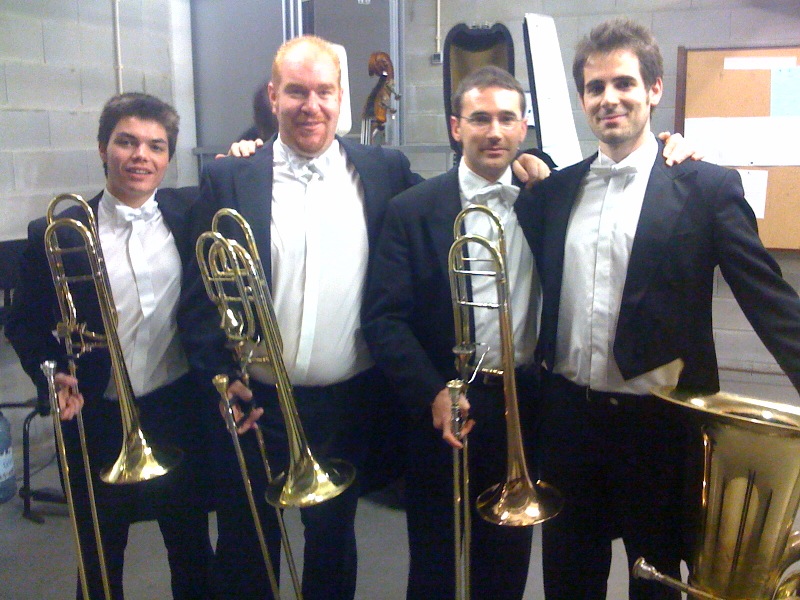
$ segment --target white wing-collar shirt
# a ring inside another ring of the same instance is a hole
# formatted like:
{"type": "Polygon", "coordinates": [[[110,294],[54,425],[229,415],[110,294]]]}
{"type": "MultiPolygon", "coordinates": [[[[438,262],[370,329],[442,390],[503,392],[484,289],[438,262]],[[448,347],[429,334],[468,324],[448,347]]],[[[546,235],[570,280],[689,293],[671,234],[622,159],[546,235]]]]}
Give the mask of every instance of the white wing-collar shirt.
{"type": "MultiPolygon", "coordinates": [[[[519,188],[511,185],[512,175],[510,166],[497,182],[492,183],[472,171],[461,158],[458,170],[462,209],[471,204],[485,204],[498,215],[503,226],[506,246],[506,268],[510,291],[509,304],[511,312],[515,354],[515,366],[525,366],[532,363],[538,335],[538,322],[540,306],[540,287],[532,253],[518,222],[513,206],[519,193],[519,188]]],[[[498,311],[492,309],[474,308],[475,341],[488,344],[489,348],[481,368],[501,368],[501,349],[498,311]]],[[[495,279],[491,277],[472,277],[472,287],[473,299],[480,302],[497,302],[495,279]]],[[[482,215],[469,215],[465,222],[466,233],[476,233],[496,242],[496,232],[490,227],[488,218],[482,215]]],[[[469,257],[488,257],[485,249],[475,244],[468,244],[469,257]]],[[[483,352],[480,346],[478,352],[483,352]]]]}
{"type": "Polygon", "coordinates": [[[367,268],[368,243],[363,191],[359,176],[337,139],[321,156],[311,160],[297,155],[277,137],[274,146],[271,239],[272,292],[276,315],[283,340],[283,354],[290,381],[296,385],[319,386],[345,381],[373,365],[361,331],[360,314],[367,268]]]}
{"type": "MultiPolygon", "coordinates": [[[[153,194],[140,208],[134,209],[122,203],[106,189],[101,198],[98,209],[98,233],[118,318],[117,331],[134,394],[138,397],[174,381],[188,371],[188,364],[177,334],[176,315],[181,283],[182,266],[173,235],[165,221],[153,194]]],[[[112,378],[105,396],[116,399],[117,391],[112,378]]]]}
{"type": "Polygon", "coordinates": [[[566,238],[554,371],[577,384],[589,387],[594,390],[645,395],[656,385],[676,385],[682,364],[677,360],[628,381],[623,379],[613,353],[616,330],[628,265],[650,173],[658,152],[658,143],[651,133],[645,143],[618,164],[600,152],[583,182],[570,217],[566,238]]]}

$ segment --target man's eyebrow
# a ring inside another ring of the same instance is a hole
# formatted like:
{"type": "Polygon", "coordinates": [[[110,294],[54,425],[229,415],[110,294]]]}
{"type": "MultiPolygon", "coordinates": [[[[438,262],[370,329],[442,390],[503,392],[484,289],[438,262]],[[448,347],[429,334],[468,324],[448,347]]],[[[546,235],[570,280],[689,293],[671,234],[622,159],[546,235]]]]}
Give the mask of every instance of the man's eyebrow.
{"type": "MultiPolygon", "coordinates": [[[[122,132],[117,132],[116,137],[123,137],[127,139],[139,141],[139,137],[133,134],[127,132],[121,131],[122,132]]],[[[153,138],[147,141],[150,143],[167,143],[167,140],[163,138],[153,138]]]]}

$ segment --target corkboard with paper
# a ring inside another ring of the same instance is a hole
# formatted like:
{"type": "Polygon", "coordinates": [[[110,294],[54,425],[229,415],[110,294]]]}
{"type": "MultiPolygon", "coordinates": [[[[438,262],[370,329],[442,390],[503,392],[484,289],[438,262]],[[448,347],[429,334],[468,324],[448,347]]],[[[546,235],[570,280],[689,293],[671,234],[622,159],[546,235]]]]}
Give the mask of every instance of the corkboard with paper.
{"type": "Polygon", "coordinates": [[[746,196],[757,216],[761,239],[767,248],[800,250],[800,46],[763,48],[679,49],[675,130],[681,132],[705,153],[706,160],[736,169],[741,173],[746,196]]]}

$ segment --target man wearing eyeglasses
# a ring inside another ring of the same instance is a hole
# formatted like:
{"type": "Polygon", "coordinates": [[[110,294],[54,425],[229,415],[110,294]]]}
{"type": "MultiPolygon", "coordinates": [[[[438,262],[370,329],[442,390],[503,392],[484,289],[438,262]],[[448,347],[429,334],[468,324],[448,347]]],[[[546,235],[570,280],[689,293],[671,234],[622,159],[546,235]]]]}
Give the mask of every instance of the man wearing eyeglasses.
{"type": "MultiPolygon", "coordinates": [[[[407,599],[450,599],[454,598],[453,448],[461,448],[463,436],[473,427],[470,420],[459,437],[450,430],[451,401],[445,382],[459,376],[454,367],[454,329],[448,270],[448,252],[453,240],[453,222],[460,210],[470,204],[487,204],[503,220],[507,248],[519,395],[524,423],[528,423],[538,384],[532,357],[536,343],[539,289],[530,248],[525,240],[512,207],[520,189],[512,184],[511,164],[527,132],[523,88],[510,74],[496,67],[484,67],[465,77],[454,96],[450,131],[463,148],[463,157],[456,167],[397,196],[390,204],[376,254],[373,279],[368,284],[365,303],[364,334],[376,362],[391,379],[404,404],[410,421],[406,483],[406,502],[410,559],[407,599]]],[[[530,556],[532,527],[501,527],[484,522],[472,509],[472,598],[520,599],[524,592],[530,556]]],[[[473,508],[478,493],[505,479],[505,427],[502,379],[479,375],[469,387],[469,399],[460,397],[461,416],[474,418],[475,428],[469,437],[470,497],[462,500],[473,508]]],[[[488,341],[490,348],[482,368],[500,367],[497,311],[483,310],[475,314],[475,340],[488,341]]],[[[553,164],[545,154],[540,165],[539,179],[547,177],[553,164]]],[[[483,222],[466,221],[467,231],[486,235],[483,222]]],[[[487,277],[486,293],[494,296],[494,281],[487,277]]]]}

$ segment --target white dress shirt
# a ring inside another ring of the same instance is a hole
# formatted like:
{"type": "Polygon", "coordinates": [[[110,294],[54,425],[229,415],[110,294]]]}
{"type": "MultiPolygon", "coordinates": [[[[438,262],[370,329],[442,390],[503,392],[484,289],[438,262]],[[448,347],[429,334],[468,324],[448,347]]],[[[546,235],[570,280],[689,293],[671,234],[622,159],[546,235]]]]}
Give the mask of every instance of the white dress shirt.
{"type": "Polygon", "coordinates": [[[297,155],[278,138],[273,144],[274,156],[271,237],[272,292],[276,315],[283,340],[283,356],[291,382],[296,385],[328,385],[347,380],[373,365],[361,331],[360,313],[367,269],[368,243],[363,191],[359,177],[337,140],[319,157],[311,161],[297,155]]]}
{"type": "MultiPolygon", "coordinates": [[[[181,262],[172,233],[164,220],[153,195],[139,209],[133,209],[120,202],[106,189],[99,203],[98,218],[99,241],[102,249],[118,319],[117,331],[134,394],[140,396],[172,382],[188,371],[188,364],[177,335],[176,314],[182,274],[181,262]]],[[[116,399],[117,393],[112,377],[105,395],[116,399]]]]}
{"type": "MultiPolygon", "coordinates": [[[[484,204],[497,214],[503,225],[506,248],[506,265],[509,288],[509,305],[511,313],[516,366],[525,366],[533,362],[533,357],[538,335],[538,322],[540,306],[540,287],[531,250],[519,225],[513,205],[520,190],[511,184],[511,171],[510,166],[495,185],[470,170],[462,158],[458,171],[462,208],[472,204],[484,204]],[[493,190],[485,195],[487,187],[493,190]]],[[[488,344],[489,349],[480,368],[501,368],[501,349],[498,310],[476,307],[473,312],[475,329],[475,342],[488,344]]],[[[491,277],[473,277],[471,282],[474,301],[495,303],[497,299],[495,279],[491,277]]],[[[481,235],[495,242],[497,233],[489,226],[489,219],[482,215],[469,215],[464,224],[466,232],[481,235]]],[[[477,244],[468,244],[468,252],[471,258],[489,257],[487,251],[477,244]]],[[[485,351],[487,347],[478,347],[478,355],[485,351]]]]}
{"type": "Polygon", "coordinates": [[[616,330],[628,265],[650,173],[659,149],[655,137],[651,134],[643,145],[617,164],[600,152],[584,180],[570,217],[566,238],[554,371],[574,382],[594,390],[636,394],[649,394],[652,386],[677,384],[681,362],[675,361],[628,381],[623,379],[613,353],[616,330]]]}

